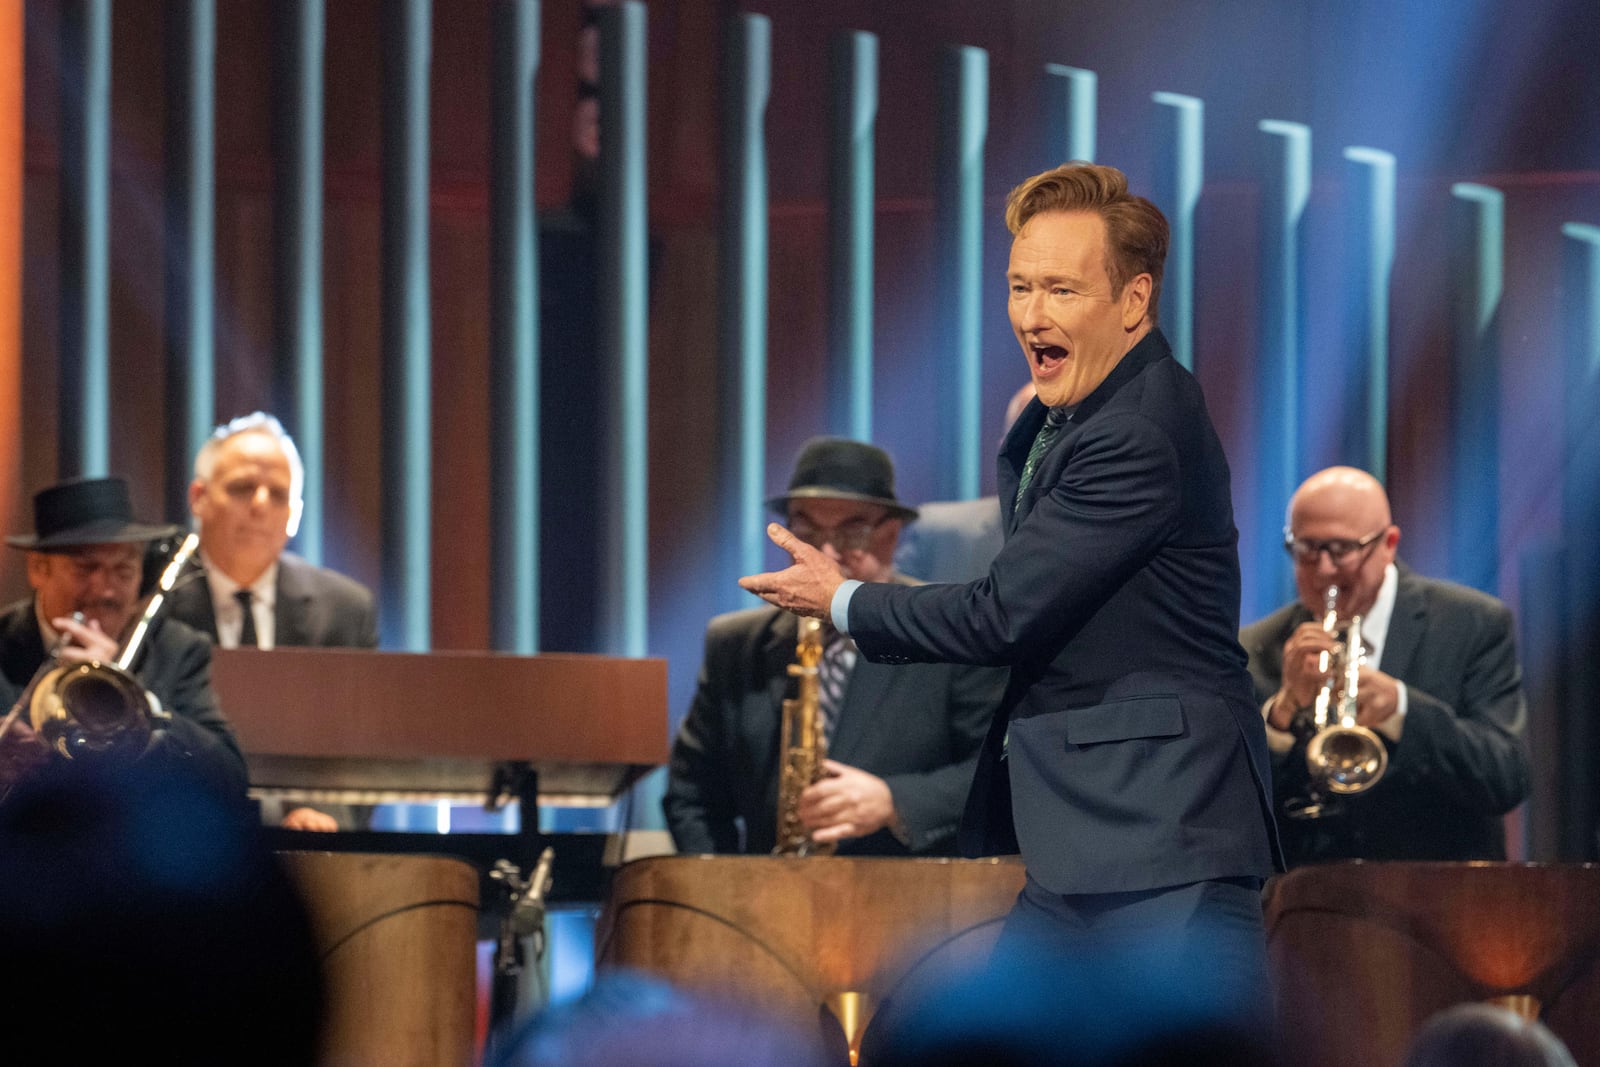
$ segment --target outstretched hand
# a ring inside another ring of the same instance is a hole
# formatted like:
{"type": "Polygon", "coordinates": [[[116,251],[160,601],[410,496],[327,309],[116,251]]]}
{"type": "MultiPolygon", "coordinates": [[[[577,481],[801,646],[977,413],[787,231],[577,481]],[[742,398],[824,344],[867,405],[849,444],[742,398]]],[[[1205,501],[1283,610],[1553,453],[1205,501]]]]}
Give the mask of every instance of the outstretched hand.
{"type": "Polygon", "coordinates": [[[742,577],[739,581],[740,586],[776,606],[802,616],[827,619],[834,594],[844,579],[836,563],[821,551],[801,541],[779,523],[769,523],[767,532],[772,541],[791,556],[793,564],[784,570],[742,577]]]}

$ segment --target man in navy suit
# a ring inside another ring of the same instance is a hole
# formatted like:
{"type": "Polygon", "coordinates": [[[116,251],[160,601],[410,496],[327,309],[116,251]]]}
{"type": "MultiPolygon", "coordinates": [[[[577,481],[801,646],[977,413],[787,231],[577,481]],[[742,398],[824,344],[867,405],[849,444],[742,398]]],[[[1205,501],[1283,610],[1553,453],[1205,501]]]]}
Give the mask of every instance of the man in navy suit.
{"type": "Polygon", "coordinates": [[[870,661],[950,661],[1011,667],[1010,683],[981,755],[961,829],[963,850],[972,855],[1020,850],[1029,877],[1002,934],[1002,952],[1043,951],[1059,966],[1094,956],[1120,961],[1112,970],[1137,976],[1125,986],[1119,1037],[1132,1038],[1161,1008],[1163,991],[1181,990],[1188,1011],[1260,1022],[1269,1008],[1258,888],[1278,863],[1264,732],[1238,638],[1239,570],[1227,464],[1196,380],[1174,360],[1155,322],[1169,227],[1154,204],[1128,193],[1124,175],[1109,167],[1073,163],[1033,177],[1010,193],[1006,216],[1014,237],[1008,271],[1009,317],[1039,394],[1008,433],[999,458],[998,484],[1006,541],[987,576],[966,584],[907,587],[845,580],[831,562],[775,523],[768,531],[795,563],[783,572],[742,578],[741,585],[789,611],[832,618],[870,661]]]}

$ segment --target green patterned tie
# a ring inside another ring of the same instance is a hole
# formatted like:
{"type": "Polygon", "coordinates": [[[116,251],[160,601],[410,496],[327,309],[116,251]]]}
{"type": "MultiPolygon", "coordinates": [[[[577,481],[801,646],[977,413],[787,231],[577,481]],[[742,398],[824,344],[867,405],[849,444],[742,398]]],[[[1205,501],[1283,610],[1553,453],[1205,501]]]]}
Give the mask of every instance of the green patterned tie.
{"type": "Polygon", "coordinates": [[[1020,477],[1017,491],[1014,501],[1014,507],[1019,506],[1025,491],[1031,483],[1039,463],[1070,415],[1070,410],[1062,408],[1051,408],[1048,412],[1045,421],[1038,432],[1027,456],[1020,477]]]}

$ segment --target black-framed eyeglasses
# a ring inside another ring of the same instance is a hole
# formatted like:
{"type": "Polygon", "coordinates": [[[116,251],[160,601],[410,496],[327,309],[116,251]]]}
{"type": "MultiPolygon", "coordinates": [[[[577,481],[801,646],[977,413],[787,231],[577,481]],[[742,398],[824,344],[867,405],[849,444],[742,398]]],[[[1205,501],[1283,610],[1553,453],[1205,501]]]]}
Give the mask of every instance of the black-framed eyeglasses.
{"type": "Polygon", "coordinates": [[[841,553],[865,550],[869,545],[877,529],[892,516],[885,515],[875,520],[855,519],[832,526],[820,526],[802,517],[793,517],[789,524],[790,531],[802,541],[818,549],[830,543],[841,553]]]}
{"type": "Polygon", "coordinates": [[[1342,539],[1319,539],[1297,538],[1289,529],[1284,532],[1284,546],[1297,564],[1315,565],[1321,555],[1326,552],[1333,567],[1343,567],[1349,565],[1359,557],[1363,559],[1380,538],[1386,534],[1392,524],[1388,524],[1369,535],[1358,540],[1342,539]]]}

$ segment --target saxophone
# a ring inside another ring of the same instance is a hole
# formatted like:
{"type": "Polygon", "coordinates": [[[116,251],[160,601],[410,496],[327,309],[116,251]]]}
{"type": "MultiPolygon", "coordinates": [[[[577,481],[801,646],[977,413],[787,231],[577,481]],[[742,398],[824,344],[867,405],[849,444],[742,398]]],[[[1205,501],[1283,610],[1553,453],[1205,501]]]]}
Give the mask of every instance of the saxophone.
{"type": "Polygon", "coordinates": [[[823,735],[819,694],[818,669],[823,653],[822,622],[813,618],[800,618],[795,661],[788,668],[788,673],[797,679],[796,697],[784,700],[782,714],[776,844],[772,854],[802,856],[832,854],[833,844],[818,844],[811,840],[799,817],[800,796],[807,787],[823,777],[823,764],[826,758],[826,741],[823,735]]]}

